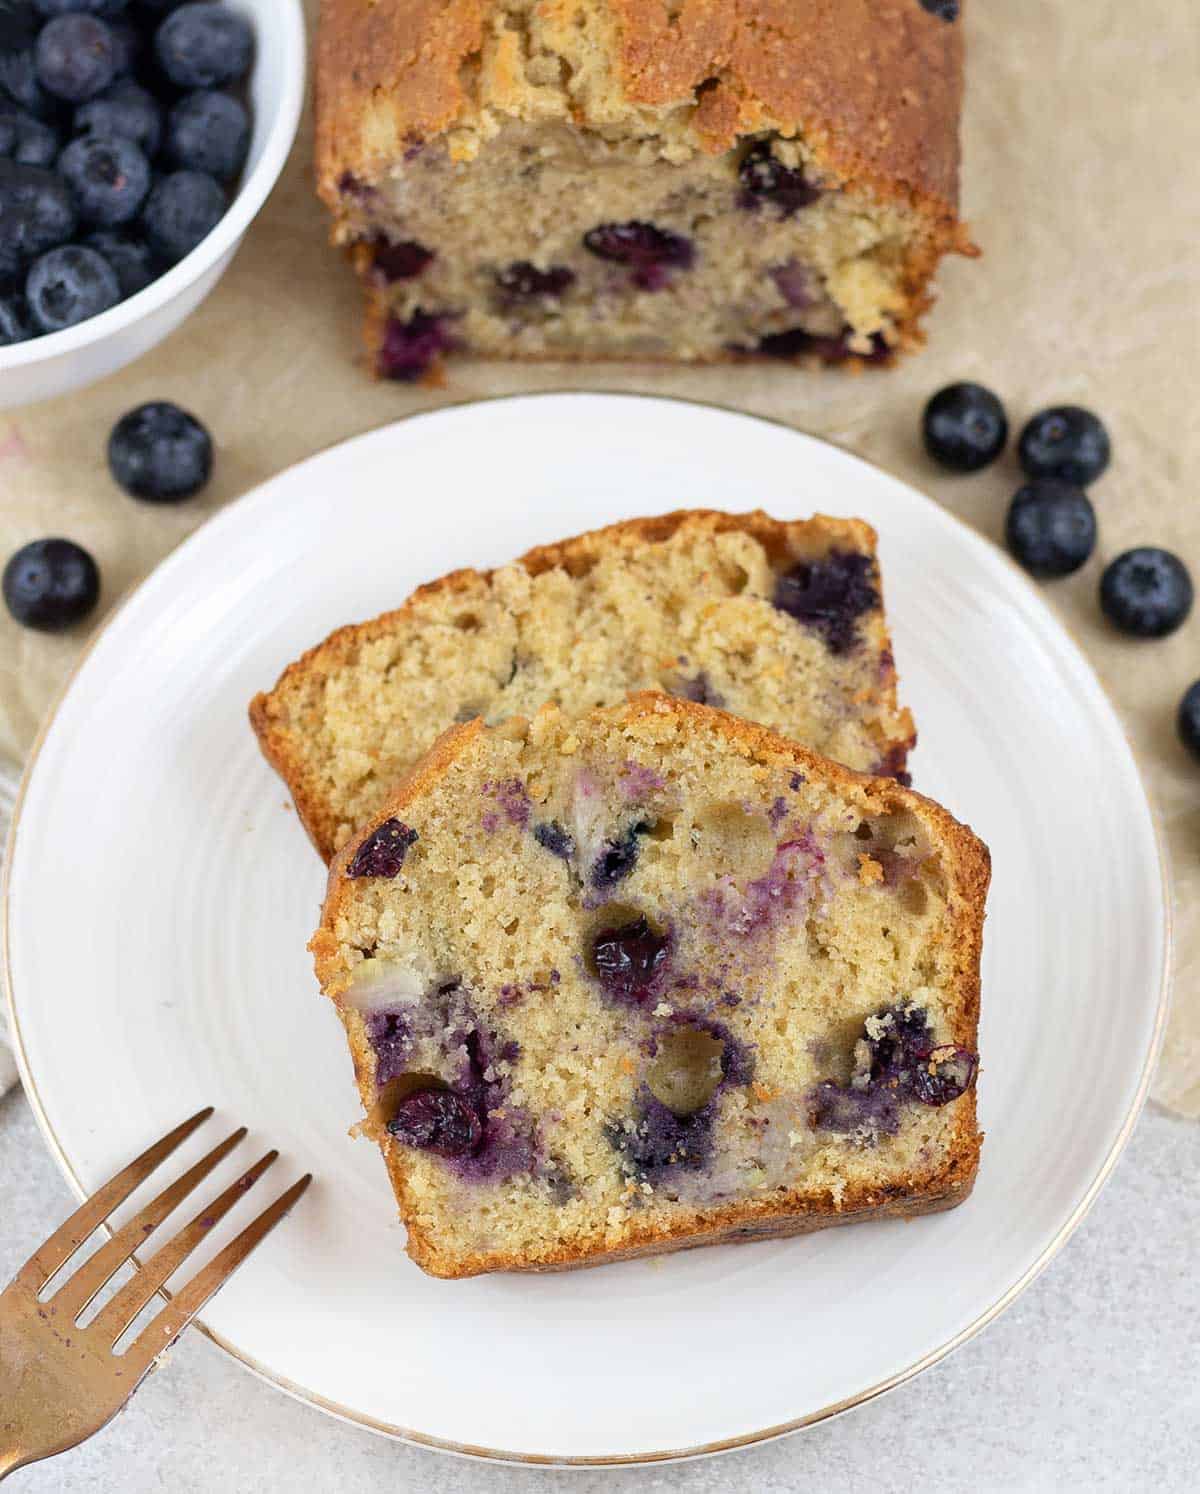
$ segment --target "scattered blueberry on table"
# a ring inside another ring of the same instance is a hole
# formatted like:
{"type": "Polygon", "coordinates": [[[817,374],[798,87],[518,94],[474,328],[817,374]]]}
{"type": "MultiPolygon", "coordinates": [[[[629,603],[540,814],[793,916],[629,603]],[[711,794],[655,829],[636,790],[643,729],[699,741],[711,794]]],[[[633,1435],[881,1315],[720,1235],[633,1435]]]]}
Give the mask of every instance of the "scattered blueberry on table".
{"type": "Polygon", "coordinates": [[[1004,448],[1008,435],[1008,423],[1002,402],[989,390],[974,382],[960,382],[945,387],[931,398],[925,408],[922,427],[925,449],[934,461],[953,471],[965,473],[978,471],[996,459],[1004,448]]]}
{"type": "Polygon", "coordinates": [[[1018,458],[1025,473],[1032,478],[1049,478],[1085,486],[1097,480],[1109,465],[1111,451],[1109,438],[1103,423],[1090,411],[1074,406],[1058,406],[1036,413],[1023,428],[1018,441],[1018,458]]]}
{"type": "Polygon", "coordinates": [[[1040,479],[1026,483],[1014,496],[1007,515],[1006,538],[1009,549],[1021,565],[1033,575],[1043,578],[1061,577],[1077,571],[1088,559],[1095,548],[1097,531],[1095,511],[1086,493],[1075,485],[1050,479],[1040,479]]]}
{"type": "Polygon", "coordinates": [[[252,124],[247,107],[234,91],[249,73],[254,55],[254,30],[242,14],[218,0],[0,0],[0,348],[75,325],[144,288],[197,246],[219,222],[247,158],[252,124]],[[111,274],[96,269],[94,255],[106,261],[111,274]]]}
{"type": "Polygon", "coordinates": [[[196,418],[170,402],[147,403],[126,414],[114,427],[108,443],[108,462],[114,480],[131,496],[148,502],[173,503],[193,496],[210,480],[213,463],[213,443],[207,430],[196,418]]]}
{"type": "Polygon", "coordinates": [[[1196,758],[1200,760],[1200,679],[1197,679],[1186,691],[1180,703],[1177,716],[1177,725],[1180,738],[1184,745],[1196,758]]]}
{"type": "Polygon", "coordinates": [[[99,570],[92,556],[79,545],[63,538],[47,538],[27,544],[11,557],[3,571],[2,588],[4,601],[11,615],[24,626],[47,632],[60,632],[85,618],[95,608],[100,592],[99,570]]]}
{"type": "Polygon", "coordinates": [[[1100,585],[1100,603],[1105,616],[1118,629],[1133,636],[1144,638],[1162,638],[1176,631],[1188,617],[1194,601],[1193,583],[1187,568],[1177,555],[1164,549],[1146,546],[1126,551],[1110,563],[1103,573],[1100,585]]]}

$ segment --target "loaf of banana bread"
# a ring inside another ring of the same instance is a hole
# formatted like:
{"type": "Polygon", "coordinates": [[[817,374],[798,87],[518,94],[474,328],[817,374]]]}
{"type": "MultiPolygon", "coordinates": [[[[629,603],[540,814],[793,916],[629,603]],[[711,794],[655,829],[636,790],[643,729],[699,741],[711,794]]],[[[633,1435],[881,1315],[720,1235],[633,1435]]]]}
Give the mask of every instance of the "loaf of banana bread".
{"type": "Polygon", "coordinates": [[[759,357],[882,364],[917,341],[931,278],[944,252],[974,252],[957,212],[963,52],[958,0],[347,0],[323,0],[317,60],[317,174],[320,193],[333,214],[335,241],[350,248],[366,291],[368,352],[383,377],[416,380],[454,349],[503,358],[598,358],[706,361],[759,357]]]}

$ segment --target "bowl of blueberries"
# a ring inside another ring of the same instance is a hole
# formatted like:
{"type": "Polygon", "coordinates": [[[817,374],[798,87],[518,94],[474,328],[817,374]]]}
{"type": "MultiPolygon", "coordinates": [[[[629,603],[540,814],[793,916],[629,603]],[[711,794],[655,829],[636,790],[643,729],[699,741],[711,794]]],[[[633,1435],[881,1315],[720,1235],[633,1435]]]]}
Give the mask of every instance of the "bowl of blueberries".
{"type": "Polygon", "coordinates": [[[212,291],[282,171],[298,130],[305,85],[305,34],[301,0],[0,0],[0,409],[30,403],[94,382],[130,362],[164,339],[212,291]]]}

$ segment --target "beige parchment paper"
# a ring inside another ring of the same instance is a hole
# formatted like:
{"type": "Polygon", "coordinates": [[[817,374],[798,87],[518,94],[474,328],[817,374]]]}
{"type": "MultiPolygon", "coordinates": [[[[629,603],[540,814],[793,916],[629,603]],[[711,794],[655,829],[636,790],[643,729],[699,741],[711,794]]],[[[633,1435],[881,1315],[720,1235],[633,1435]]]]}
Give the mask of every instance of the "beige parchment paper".
{"type": "MultiPolygon", "coordinates": [[[[919,487],[996,541],[1017,475],[1011,458],[975,478],[947,478],[926,462],[917,440],[919,412],[927,395],[953,378],[976,378],[1000,392],[1015,422],[1048,402],[1080,402],[1102,413],[1114,438],[1115,463],[1093,492],[1103,528],[1099,552],[1080,575],[1044,588],[1044,595],[1086,651],[1122,716],[1164,823],[1177,900],[1176,1004],[1154,1094],[1163,1104],[1200,1117],[1200,769],[1174,740],[1173,717],[1181,691],[1200,674],[1200,611],[1173,639],[1150,644],[1123,641],[1105,627],[1094,601],[1101,565],[1129,545],[1152,541],[1179,550],[1200,579],[1200,33],[1193,6],[1176,0],[969,0],[964,205],[985,258],[946,266],[926,352],[896,372],[848,378],[776,367],[703,370],[457,364],[441,390],[373,384],[360,365],[357,297],[348,272],[326,243],[326,225],[313,197],[307,123],[286,175],[216,293],[180,331],[134,367],[81,394],[0,416],[0,555],[49,532],[69,535],[93,550],[104,575],[100,623],[124,592],[215,510],[282,468],[350,435],[426,408],[504,393],[570,387],[643,391],[716,402],[784,421],[839,443],[919,487]],[[174,399],[206,420],[220,447],[217,476],[204,497],[173,510],[138,505],[113,488],[103,464],[104,442],[116,417],[150,397],[174,399]]],[[[0,759],[21,760],[88,635],[48,638],[24,631],[0,616],[0,759]]],[[[426,504],[396,473],[396,501],[426,504]]]]}

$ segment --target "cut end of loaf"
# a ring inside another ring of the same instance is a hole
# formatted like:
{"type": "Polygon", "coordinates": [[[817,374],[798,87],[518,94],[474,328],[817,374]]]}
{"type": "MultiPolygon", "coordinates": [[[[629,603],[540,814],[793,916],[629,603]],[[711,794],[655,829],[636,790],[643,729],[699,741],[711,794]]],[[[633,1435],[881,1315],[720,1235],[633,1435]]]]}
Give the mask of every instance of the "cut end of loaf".
{"type": "Polygon", "coordinates": [[[318,65],[318,177],[338,242],[351,247],[368,300],[367,337],[373,367],[383,378],[425,378],[453,351],[508,358],[598,358],[708,362],[765,358],[851,366],[884,366],[918,342],[931,279],[942,254],[972,250],[956,214],[962,33],[912,0],[847,0],[837,8],[804,0],[785,12],[766,4],[686,9],[671,18],[640,0],[585,0],[578,5],[460,0],[447,11],[389,0],[368,8],[337,0],[323,9],[318,65]]]}

